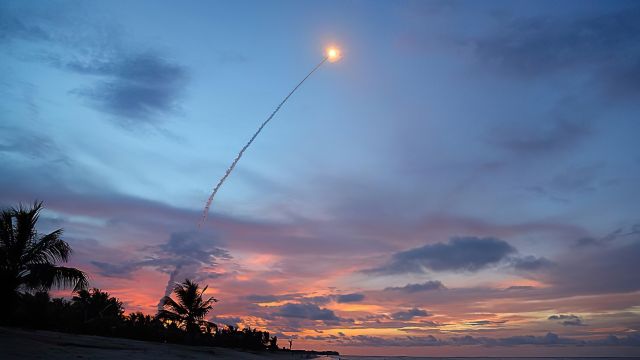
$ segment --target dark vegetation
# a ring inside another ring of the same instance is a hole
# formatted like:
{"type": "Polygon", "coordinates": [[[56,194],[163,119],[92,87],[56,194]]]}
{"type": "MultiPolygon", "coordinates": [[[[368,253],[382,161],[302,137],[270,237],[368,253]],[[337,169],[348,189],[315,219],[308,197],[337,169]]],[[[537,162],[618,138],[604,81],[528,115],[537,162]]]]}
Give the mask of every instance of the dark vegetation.
{"type": "Polygon", "coordinates": [[[175,286],[172,297],[164,297],[161,301],[162,308],[155,317],[138,312],[126,315],[121,301],[98,289],[88,290],[87,276],[81,270],[57,265],[67,262],[72,251],[68,243],[61,239],[62,229],[43,235],[34,230],[43,203],[36,203],[30,208],[22,207],[3,210],[0,216],[0,309],[0,325],[16,326],[84,334],[130,338],[139,340],[228,347],[255,350],[277,350],[277,338],[264,331],[248,328],[240,329],[231,325],[219,326],[204,319],[218,299],[203,297],[207,287],[202,288],[197,283],[187,280],[175,286]],[[69,300],[49,297],[49,291],[52,287],[73,289],[73,297],[69,300]]]}

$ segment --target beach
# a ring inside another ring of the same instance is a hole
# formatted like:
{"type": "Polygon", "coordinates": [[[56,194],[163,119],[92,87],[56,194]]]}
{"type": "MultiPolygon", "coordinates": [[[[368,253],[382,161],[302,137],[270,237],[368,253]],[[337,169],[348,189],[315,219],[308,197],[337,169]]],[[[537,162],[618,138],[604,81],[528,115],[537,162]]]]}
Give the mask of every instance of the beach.
{"type": "Polygon", "coordinates": [[[234,359],[251,360],[314,358],[284,353],[256,352],[247,352],[224,348],[200,346],[191,346],[140,341],[127,339],[73,334],[48,331],[30,330],[0,327],[0,340],[1,358],[8,360],[18,359],[25,360],[46,359],[50,360],[89,359],[101,360],[112,359],[142,360],[199,359],[213,359],[230,360],[234,359]]]}

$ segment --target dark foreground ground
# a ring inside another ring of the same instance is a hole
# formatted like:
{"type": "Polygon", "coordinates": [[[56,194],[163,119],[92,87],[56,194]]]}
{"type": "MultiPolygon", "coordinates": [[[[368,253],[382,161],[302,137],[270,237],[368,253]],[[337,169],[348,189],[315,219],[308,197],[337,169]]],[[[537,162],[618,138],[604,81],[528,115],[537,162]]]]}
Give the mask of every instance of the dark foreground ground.
{"type": "Polygon", "coordinates": [[[137,360],[213,359],[228,360],[234,359],[245,360],[259,360],[304,358],[308,355],[296,355],[281,353],[256,353],[236,351],[231,349],[156,343],[125,339],[61,333],[56,332],[28,330],[0,327],[0,359],[5,360],[19,359],[24,360],[40,359],[57,360],[88,359],[102,360],[111,359],[137,360]]]}

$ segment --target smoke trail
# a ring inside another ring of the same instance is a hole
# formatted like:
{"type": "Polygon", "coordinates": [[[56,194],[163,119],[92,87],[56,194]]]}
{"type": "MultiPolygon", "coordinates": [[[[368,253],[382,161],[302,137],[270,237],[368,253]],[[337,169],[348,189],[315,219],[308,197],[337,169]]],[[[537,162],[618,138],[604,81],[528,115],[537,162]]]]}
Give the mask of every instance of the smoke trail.
{"type": "Polygon", "coordinates": [[[178,277],[182,271],[182,265],[179,264],[175,266],[174,271],[171,271],[169,279],[165,288],[164,296],[162,297],[157,305],[158,311],[163,310],[163,301],[164,297],[170,296],[174,288],[179,281],[185,279],[181,279],[178,277]]]}
{"type": "Polygon", "coordinates": [[[252,143],[258,135],[285,103],[302,84],[322,65],[329,59],[326,57],[310,71],[303,80],[298,83],[293,89],[275,109],[268,118],[264,121],[246,144],[245,144],[217,184],[214,188],[206,203],[201,219],[198,225],[198,229],[203,225],[206,220],[211,204],[216,194],[222,185],[233,170],[243,155],[246,150],[252,143]]]}

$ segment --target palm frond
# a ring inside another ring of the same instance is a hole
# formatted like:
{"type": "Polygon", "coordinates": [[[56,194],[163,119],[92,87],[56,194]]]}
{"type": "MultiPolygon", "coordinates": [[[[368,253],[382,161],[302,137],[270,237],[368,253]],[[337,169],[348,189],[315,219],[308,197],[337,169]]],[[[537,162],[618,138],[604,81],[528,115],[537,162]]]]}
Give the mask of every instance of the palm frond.
{"type": "Polygon", "coordinates": [[[13,223],[13,210],[3,210],[0,216],[0,246],[4,249],[11,247],[15,240],[14,230],[13,223]]]}
{"type": "Polygon", "coordinates": [[[24,278],[25,285],[31,288],[50,289],[51,287],[64,288],[72,287],[74,292],[88,287],[88,280],[86,274],[78,269],[66,267],[56,266],[49,264],[30,264],[28,267],[29,273],[24,278]]]}
{"type": "Polygon", "coordinates": [[[186,308],[179,304],[174,301],[171,297],[166,296],[162,298],[160,303],[163,308],[167,308],[180,315],[185,315],[189,312],[186,308]]]}
{"type": "Polygon", "coordinates": [[[33,206],[29,209],[24,208],[22,204],[20,204],[18,209],[13,209],[13,215],[15,219],[15,235],[14,233],[15,241],[14,246],[18,249],[24,250],[36,235],[36,224],[39,218],[39,214],[43,207],[41,202],[34,202],[33,206]]]}
{"type": "Polygon", "coordinates": [[[181,316],[170,311],[164,310],[160,310],[157,315],[158,318],[162,320],[170,320],[176,322],[181,322],[183,321],[181,316]]]}
{"type": "Polygon", "coordinates": [[[195,304],[197,300],[198,294],[197,292],[199,285],[187,279],[183,283],[179,284],[174,288],[174,292],[178,298],[181,304],[186,308],[192,308],[195,304]]]}
{"type": "Polygon", "coordinates": [[[61,237],[63,230],[59,229],[44,236],[27,248],[21,262],[26,263],[49,263],[66,262],[72,252],[71,248],[68,243],[62,240],[61,237]]]}

